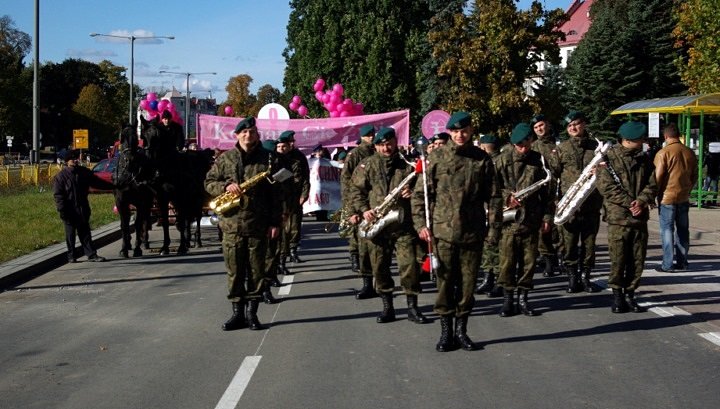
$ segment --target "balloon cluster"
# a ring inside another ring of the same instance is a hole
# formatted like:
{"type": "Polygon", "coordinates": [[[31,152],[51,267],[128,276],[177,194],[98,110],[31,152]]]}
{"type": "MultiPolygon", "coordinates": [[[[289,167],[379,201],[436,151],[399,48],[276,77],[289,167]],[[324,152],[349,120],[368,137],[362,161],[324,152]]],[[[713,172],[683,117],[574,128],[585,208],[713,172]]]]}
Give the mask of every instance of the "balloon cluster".
{"type": "Polygon", "coordinates": [[[296,112],[302,117],[306,117],[308,112],[308,109],[302,102],[301,96],[295,95],[288,106],[289,107],[291,111],[295,111],[296,112]]]}
{"type": "Polygon", "coordinates": [[[172,116],[172,121],[179,123],[183,122],[173,103],[165,98],[158,101],[157,94],[152,92],[147,94],[145,99],[141,100],[139,104],[140,108],[146,111],[145,116],[146,119],[151,120],[161,115],[166,110],[170,112],[172,116]]]}
{"type": "Polygon", "coordinates": [[[331,89],[323,91],[326,85],[325,79],[319,78],[313,86],[316,98],[324,107],[329,113],[331,117],[340,117],[364,115],[364,105],[349,98],[343,98],[344,90],[342,84],[338,83],[334,84],[331,89]]]}

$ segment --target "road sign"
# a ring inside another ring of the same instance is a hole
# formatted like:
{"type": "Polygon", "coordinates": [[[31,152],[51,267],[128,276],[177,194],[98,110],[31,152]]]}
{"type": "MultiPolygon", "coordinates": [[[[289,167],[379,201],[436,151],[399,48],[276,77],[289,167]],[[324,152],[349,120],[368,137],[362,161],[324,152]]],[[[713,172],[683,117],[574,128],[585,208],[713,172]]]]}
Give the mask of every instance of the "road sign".
{"type": "Polygon", "coordinates": [[[88,149],[89,145],[88,139],[89,133],[87,129],[73,129],[73,149],[88,149]]]}

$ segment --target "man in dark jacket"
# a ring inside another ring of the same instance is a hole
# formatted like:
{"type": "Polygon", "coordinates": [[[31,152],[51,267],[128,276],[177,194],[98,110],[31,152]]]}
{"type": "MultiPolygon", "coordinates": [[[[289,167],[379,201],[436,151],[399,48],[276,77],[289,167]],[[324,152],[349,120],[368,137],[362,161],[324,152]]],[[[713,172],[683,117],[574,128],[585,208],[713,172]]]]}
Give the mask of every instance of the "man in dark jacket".
{"type": "Polygon", "coordinates": [[[53,190],[56,207],[64,224],[68,256],[68,262],[74,263],[78,260],[75,255],[75,235],[79,236],[83,251],[89,261],[98,262],[106,261],[104,257],[98,256],[92,242],[90,226],[89,222],[91,211],[88,199],[89,187],[105,190],[112,190],[114,186],[98,177],[90,170],[78,164],[78,151],[70,151],[64,156],[67,166],[58,173],[53,180],[53,190]]]}

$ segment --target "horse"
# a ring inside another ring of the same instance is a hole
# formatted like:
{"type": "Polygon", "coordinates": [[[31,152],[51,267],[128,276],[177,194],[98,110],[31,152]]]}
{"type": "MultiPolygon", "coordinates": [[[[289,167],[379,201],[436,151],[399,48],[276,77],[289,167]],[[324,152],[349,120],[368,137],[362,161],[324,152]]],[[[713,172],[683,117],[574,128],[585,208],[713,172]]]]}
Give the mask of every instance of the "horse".
{"type": "Polygon", "coordinates": [[[117,163],[112,175],[114,186],[115,205],[120,216],[122,236],[122,247],[119,253],[121,257],[128,258],[130,249],[133,248],[133,258],[142,256],[141,246],[146,239],[153,197],[153,193],[148,184],[152,176],[150,162],[142,150],[138,149],[138,142],[134,128],[128,123],[121,132],[120,148],[117,154],[117,163]],[[135,207],[135,219],[134,228],[136,236],[135,246],[131,248],[131,240],[130,221],[132,212],[131,205],[135,207]]]}
{"type": "Polygon", "coordinates": [[[149,155],[155,168],[155,176],[151,184],[160,214],[161,223],[163,230],[163,245],[160,250],[161,255],[168,255],[170,242],[168,217],[169,209],[171,202],[175,211],[175,221],[176,227],[180,233],[180,244],[177,251],[179,255],[185,254],[189,251],[191,239],[191,225],[193,221],[202,216],[202,212],[206,199],[206,195],[204,187],[204,178],[210,166],[210,159],[207,154],[194,151],[178,152],[174,138],[165,131],[163,127],[158,126],[157,119],[148,121],[141,117],[143,138],[147,141],[149,155]]]}

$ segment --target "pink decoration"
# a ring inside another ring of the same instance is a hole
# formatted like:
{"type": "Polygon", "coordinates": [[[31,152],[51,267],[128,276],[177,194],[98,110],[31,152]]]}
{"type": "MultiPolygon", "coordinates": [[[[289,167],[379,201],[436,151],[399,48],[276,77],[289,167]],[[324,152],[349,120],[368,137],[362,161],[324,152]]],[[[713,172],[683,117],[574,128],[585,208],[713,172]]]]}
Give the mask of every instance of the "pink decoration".
{"type": "Polygon", "coordinates": [[[139,105],[141,109],[145,110],[149,109],[148,108],[149,101],[148,101],[144,99],[140,101],[139,105]]]}
{"type": "Polygon", "coordinates": [[[301,98],[300,96],[296,95],[292,97],[292,102],[297,103],[295,104],[300,104],[302,103],[301,98]]]}
{"type": "Polygon", "coordinates": [[[296,111],[298,109],[299,105],[297,102],[293,101],[291,102],[290,102],[288,106],[291,109],[289,110],[296,111]]]}
{"type": "Polygon", "coordinates": [[[157,100],[155,99],[152,100],[151,99],[149,105],[151,109],[152,110],[154,111],[158,109],[158,104],[159,104],[157,100]]]}
{"type": "Polygon", "coordinates": [[[325,87],[326,83],[324,79],[320,78],[319,77],[316,81],[314,87],[312,88],[316,91],[322,90],[325,87]]]}
{"type": "Polygon", "coordinates": [[[147,94],[146,99],[149,101],[153,101],[157,100],[157,94],[152,92],[147,94]]]}
{"type": "Polygon", "coordinates": [[[330,102],[332,95],[331,93],[325,93],[323,97],[323,98],[322,102],[326,104],[330,102]]]}
{"type": "Polygon", "coordinates": [[[336,93],[333,92],[331,95],[330,100],[331,103],[336,104],[340,103],[341,101],[341,96],[336,93]]]}
{"type": "Polygon", "coordinates": [[[337,94],[339,95],[337,96],[342,96],[344,92],[344,88],[343,88],[342,84],[338,83],[333,85],[333,92],[337,94]]]}
{"type": "Polygon", "coordinates": [[[224,107],[224,112],[226,116],[232,116],[234,112],[233,107],[229,105],[228,105],[224,107]]]}
{"type": "Polygon", "coordinates": [[[343,111],[341,112],[340,113],[340,117],[344,117],[351,116],[351,113],[347,111],[343,111]]]}
{"type": "Polygon", "coordinates": [[[315,94],[316,99],[321,102],[325,102],[323,100],[325,93],[321,90],[317,90],[315,94]]]}
{"type": "Polygon", "coordinates": [[[308,111],[307,107],[305,105],[301,105],[298,109],[297,111],[300,116],[304,117],[307,115],[308,111]]]}
{"type": "Polygon", "coordinates": [[[330,116],[331,118],[335,118],[340,116],[340,113],[336,110],[332,110],[334,111],[330,111],[330,116]]]}
{"type": "Polygon", "coordinates": [[[158,111],[162,112],[163,111],[166,109],[169,102],[168,100],[164,99],[163,99],[158,102],[158,111]]]}

